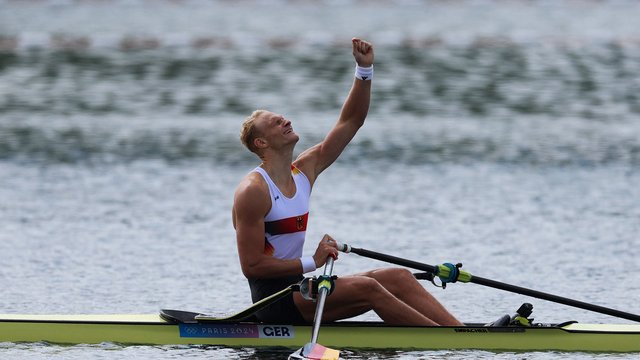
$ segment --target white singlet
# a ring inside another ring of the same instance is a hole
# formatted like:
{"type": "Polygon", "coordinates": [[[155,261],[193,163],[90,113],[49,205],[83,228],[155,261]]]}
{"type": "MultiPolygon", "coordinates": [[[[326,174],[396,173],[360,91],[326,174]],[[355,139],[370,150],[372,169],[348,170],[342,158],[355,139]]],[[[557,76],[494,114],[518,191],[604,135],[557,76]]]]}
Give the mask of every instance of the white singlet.
{"type": "Polygon", "coordinates": [[[296,193],[290,198],[286,197],[275,184],[264,169],[257,167],[254,171],[260,173],[268,185],[271,198],[271,208],[265,218],[265,242],[264,253],[279,259],[296,259],[301,257],[306,233],[309,207],[309,200],[311,192],[311,185],[305,174],[292,165],[291,173],[296,186],[296,193]]]}

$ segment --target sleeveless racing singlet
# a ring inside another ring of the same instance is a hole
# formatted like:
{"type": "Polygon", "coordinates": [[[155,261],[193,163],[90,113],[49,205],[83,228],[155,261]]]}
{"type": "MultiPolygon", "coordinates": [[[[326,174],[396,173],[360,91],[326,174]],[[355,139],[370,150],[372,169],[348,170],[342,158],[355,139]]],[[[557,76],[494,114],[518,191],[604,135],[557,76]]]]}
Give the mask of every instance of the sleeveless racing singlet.
{"type": "Polygon", "coordinates": [[[292,165],[291,170],[292,176],[296,186],[296,193],[290,198],[286,197],[273,182],[264,169],[257,167],[254,171],[260,173],[268,185],[271,198],[271,208],[265,218],[265,253],[279,259],[296,259],[301,257],[306,233],[309,205],[309,200],[311,192],[311,185],[305,174],[292,165]]]}
{"type": "MultiPolygon", "coordinates": [[[[265,238],[264,253],[279,259],[296,259],[301,257],[306,233],[311,185],[305,174],[292,165],[291,171],[296,187],[296,192],[294,196],[289,198],[284,195],[270,178],[264,169],[257,167],[254,171],[260,173],[268,185],[271,199],[271,208],[265,218],[265,238]]],[[[267,323],[276,323],[285,322],[293,324],[301,324],[305,322],[293,301],[293,293],[260,311],[255,314],[258,320],[267,323]]],[[[303,278],[302,274],[276,278],[260,278],[248,279],[252,300],[256,302],[295,283],[300,282],[303,278]]]]}

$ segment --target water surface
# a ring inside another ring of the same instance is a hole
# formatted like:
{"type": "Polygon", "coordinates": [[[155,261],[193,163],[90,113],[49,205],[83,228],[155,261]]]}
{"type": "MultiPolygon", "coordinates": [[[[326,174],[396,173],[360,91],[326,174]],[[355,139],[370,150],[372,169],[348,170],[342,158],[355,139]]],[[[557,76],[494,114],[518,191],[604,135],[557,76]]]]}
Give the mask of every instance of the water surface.
{"type": "MultiPolygon", "coordinates": [[[[0,1],[0,255],[1,313],[154,313],[163,307],[217,313],[233,312],[251,303],[246,283],[240,272],[230,214],[233,192],[240,178],[259,163],[238,141],[239,122],[254,108],[267,108],[287,115],[302,138],[298,150],[319,142],[333,124],[354,75],[348,40],[357,34],[376,44],[376,69],[372,104],[367,123],[337,163],[320,177],[314,190],[305,253],[310,253],[325,232],[349,244],[429,263],[460,262],[473,274],[638,314],[639,281],[640,185],[640,31],[637,26],[638,3],[630,1],[350,1],[344,2],[240,1],[0,1]]],[[[537,322],[630,323],[624,320],[469,284],[454,284],[443,290],[424,284],[463,321],[487,322],[532,301],[537,322]]],[[[61,346],[0,343],[2,358],[152,358],[281,359],[290,350],[100,345],[61,346]]],[[[499,353],[476,351],[347,351],[346,359],[522,358],[626,359],[617,354],[499,353]]],[[[338,275],[387,265],[343,254],[334,268],[338,275]]],[[[374,320],[376,314],[365,314],[359,319],[374,320]]]]}

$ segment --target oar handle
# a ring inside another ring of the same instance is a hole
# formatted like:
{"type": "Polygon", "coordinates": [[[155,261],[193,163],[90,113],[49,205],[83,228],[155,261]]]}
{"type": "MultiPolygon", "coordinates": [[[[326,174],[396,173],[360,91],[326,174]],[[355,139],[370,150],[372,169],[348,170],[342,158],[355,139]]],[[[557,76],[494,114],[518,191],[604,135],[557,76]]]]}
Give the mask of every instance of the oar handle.
{"type": "Polygon", "coordinates": [[[339,251],[346,253],[350,253],[352,249],[351,250],[351,246],[347,244],[343,244],[339,242],[336,242],[336,246],[339,251]]]}

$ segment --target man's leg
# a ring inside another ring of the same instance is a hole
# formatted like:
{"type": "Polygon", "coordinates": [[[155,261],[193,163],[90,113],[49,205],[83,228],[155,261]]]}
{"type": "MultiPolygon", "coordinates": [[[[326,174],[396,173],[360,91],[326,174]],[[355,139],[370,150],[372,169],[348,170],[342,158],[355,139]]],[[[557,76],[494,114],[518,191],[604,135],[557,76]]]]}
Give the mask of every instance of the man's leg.
{"type": "Polygon", "coordinates": [[[441,325],[454,325],[458,326],[463,324],[458,320],[436,299],[418,282],[409,270],[402,268],[383,268],[357,274],[375,279],[386,289],[396,297],[425,316],[431,319],[441,325]]]}
{"type": "MultiPolygon", "coordinates": [[[[328,322],[353,317],[373,309],[385,323],[393,325],[415,325],[420,326],[439,324],[401,300],[384,287],[374,276],[382,277],[385,282],[389,277],[371,272],[370,276],[357,275],[340,277],[336,281],[335,291],[327,298],[323,314],[323,320],[328,322]]],[[[294,301],[305,320],[311,322],[314,318],[316,303],[303,299],[299,293],[294,293],[294,301]]]]}

